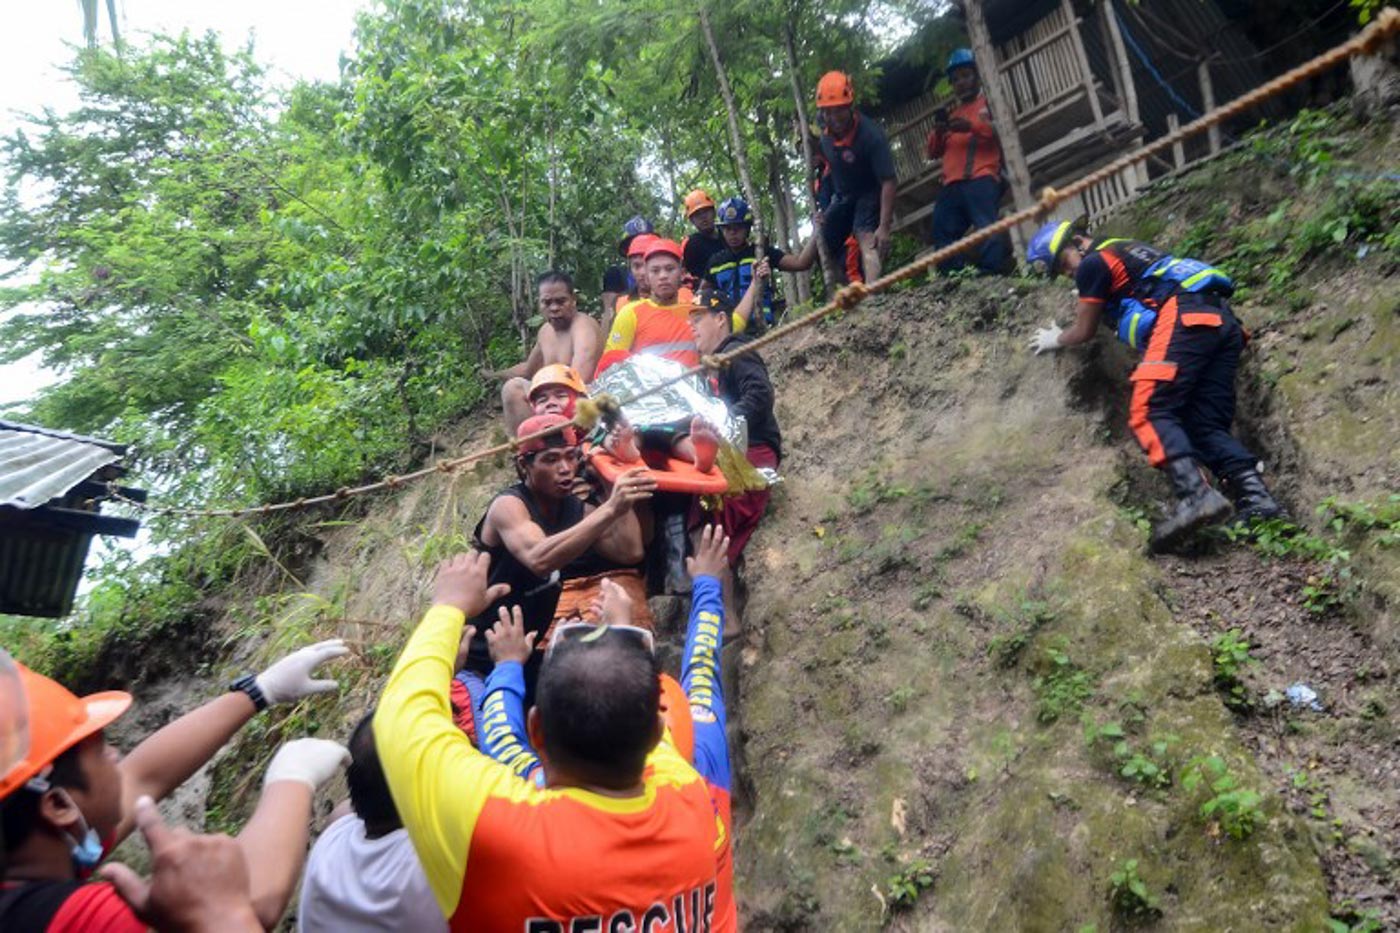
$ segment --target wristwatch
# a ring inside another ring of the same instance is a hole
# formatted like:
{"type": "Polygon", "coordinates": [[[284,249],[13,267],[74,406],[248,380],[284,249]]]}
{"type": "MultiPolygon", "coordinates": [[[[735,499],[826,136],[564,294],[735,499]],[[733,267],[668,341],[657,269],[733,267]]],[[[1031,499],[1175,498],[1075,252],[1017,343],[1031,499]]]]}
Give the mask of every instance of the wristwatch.
{"type": "Polygon", "coordinates": [[[242,692],[248,695],[257,711],[265,710],[269,704],[262,690],[258,685],[255,676],[251,674],[247,674],[231,682],[229,686],[229,692],[242,692]]]}

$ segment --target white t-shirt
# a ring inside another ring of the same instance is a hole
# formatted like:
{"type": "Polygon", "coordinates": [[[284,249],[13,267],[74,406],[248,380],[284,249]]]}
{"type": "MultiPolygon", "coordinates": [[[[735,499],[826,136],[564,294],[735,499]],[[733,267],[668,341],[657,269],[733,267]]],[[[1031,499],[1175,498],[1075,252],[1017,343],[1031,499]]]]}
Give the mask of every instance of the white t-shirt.
{"type": "Polygon", "coordinates": [[[299,930],[305,933],[343,933],[347,931],[447,931],[448,925],[438,906],[405,828],[376,839],[366,838],[363,821],[351,814],[336,821],[318,838],[308,857],[302,885],[298,918],[299,930]]]}

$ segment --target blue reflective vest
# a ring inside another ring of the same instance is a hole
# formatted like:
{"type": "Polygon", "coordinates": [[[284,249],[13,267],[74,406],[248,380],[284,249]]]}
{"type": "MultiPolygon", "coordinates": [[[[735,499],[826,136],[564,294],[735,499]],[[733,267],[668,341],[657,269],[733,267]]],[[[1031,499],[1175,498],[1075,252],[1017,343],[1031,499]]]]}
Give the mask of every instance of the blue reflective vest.
{"type": "MultiPolygon", "coordinates": [[[[1125,270],[1134,276],[1129,295],[1118,302],[1116,332],[1119,339],[1134,349],[1146,347],[1157,319],[1157,309],[1176,293],[1212,293],[1227,297],[1233,294],[1235,287],[1232,279],[1223,272],[1199,260],[1172,256],[1148,248],[1113,251],[1123,262],[1125,270]],[[1141,262],[1148,250],[1159,254],[1144,268],[1141,262]]],[[[1145,245],[1117,239],[1103,241],[1096,248],[1103,249],[1121,243],[1140,247],[1145,245]]]]}

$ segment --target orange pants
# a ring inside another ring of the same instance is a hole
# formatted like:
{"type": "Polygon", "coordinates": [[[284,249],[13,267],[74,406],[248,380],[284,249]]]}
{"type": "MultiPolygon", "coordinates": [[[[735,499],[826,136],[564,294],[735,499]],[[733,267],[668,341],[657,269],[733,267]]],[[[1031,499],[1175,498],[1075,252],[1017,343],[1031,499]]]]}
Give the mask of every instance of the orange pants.
{"type": "Polygon", "coordinates": [[[644,579],[639,571],[628,569],[564,581],[554,617],[537,644],[537,649],[542,650],[547,646],[556,626],[563,622],[580,620],[596,624],[600,621],[594,605],[601,595],[601,584],[604,579],[609,579],[621,586],[632,599],[632,624],[654,631],[655,621],[648,605],[644,579]]]}

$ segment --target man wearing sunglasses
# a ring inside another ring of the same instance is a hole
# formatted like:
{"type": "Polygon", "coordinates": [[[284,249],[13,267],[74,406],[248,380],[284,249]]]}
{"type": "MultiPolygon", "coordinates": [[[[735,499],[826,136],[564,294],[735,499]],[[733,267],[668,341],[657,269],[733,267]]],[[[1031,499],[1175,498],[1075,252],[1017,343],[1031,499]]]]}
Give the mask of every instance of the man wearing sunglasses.
{"type": "MultiPolygon", "coordinates": [[[[656,484],[639,469],[621,475],[608,498],[599,506],[581,502],[571,493],[582,461],[579,436],[568,419],[554,413],[529,417],[520,425],[515,463],[519,482],[497,495],[474,531],[473,546],[491,556],[491,583],[509,585],[512,604],[520,605],[528,630],[542,633],[553,619],[563,580],[600,574],[613,567],[637,565],[644,557],[641,525],[633,507],[650,498],[656,484]],[[552,428],[554,432],[541,437],[529,437],[552,428]]],[[[478,705],[483,682],[492,667],[484,632],[496,619],[501,604],[493,603],[470,621],[478,633],[472,638],[460,680],[478,705]]],[[[536,656],[526,667],[526,684],[531,699],[540,663],[536,656]]]]}
{"type": "MultiPolygon", "coordinates": [[[[707,782],[664,739],[656,658],[626,637],[565,638],[541,670],[537,704],[528,716],[526,730],[543,763],[547,788],[537,789],[476,749],[453,723],[447,688],[456,649],[467,617],[476,617],[508,594],[505,584],[488,585],[489,556],[475,551],[442,563],[435,585],[434,604],[407,643],[385,687],[372,727],[389,786],[439,906],[452,929],[560,931],[573,930],[713,929],[720,926],[719,865],[729,863],[730,830],[718,816],[707,782]]],[[[718,623],[710,623],[710,640],[717,641],[718,623]]]]}
{"type": "MultiPolygon", "coordinates": [[[[692,764],[708,785],[716,813],[727,836],[732,833],[731,776],[726,737],[726,716],[720,673],[720,655],[724,618],[721,577],[726,567],[730,541],[720,526],[708,524],[700,534],[695,556],[687,559],[687,570],[692,579],[692,601],[682,661],[681,684],[690,708],[685,712],[693,737],[692,764]]],[[[525,633],[519,609],[501,609],[497,624],[486,634],[496,666],[488,680],[483,708],[483,751],[538,788],[548,787],[550,778],[532,742],[524,699],[523,665],[531,654],[535,636],[525,633]]],[[[631,597],[620,587],[605,580],[599,607],[600,624],[576,623],[556,629],[545,657],[545,671],[559,645],[576,640],[587,647],[619,639],[648,654],[654,654],[654,636],[649,630],[631,625],[631,597]]],[[[733,873],[729,847],[716,851],[717,882],[715,930],[737,930],[737,908],[733,896],[733,873]]],[[[677,729],[674,712],[667,719],[677,729]]]]}

